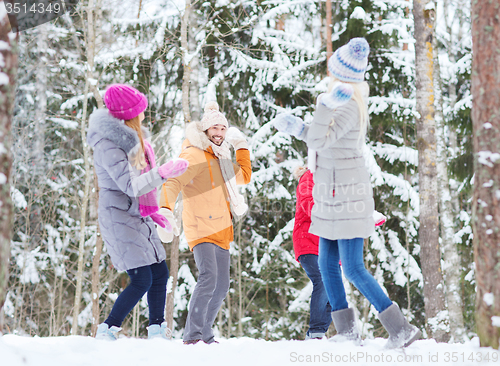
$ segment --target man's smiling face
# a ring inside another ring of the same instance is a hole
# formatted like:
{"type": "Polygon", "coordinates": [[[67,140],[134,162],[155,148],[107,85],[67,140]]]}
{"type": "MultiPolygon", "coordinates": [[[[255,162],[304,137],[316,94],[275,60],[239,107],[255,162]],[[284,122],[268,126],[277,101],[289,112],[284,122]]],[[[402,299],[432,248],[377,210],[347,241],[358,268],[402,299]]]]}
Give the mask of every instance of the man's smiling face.
{"type": "Polygon", "coordinates": [[[223,142],[225,138],[226,131],[226,127],[223,125],[217,124],[213,126],[211,126],[207,131],[206,129],[206,133],[210,141],[212,141],[215,145],[220,146],[223,142]]]}

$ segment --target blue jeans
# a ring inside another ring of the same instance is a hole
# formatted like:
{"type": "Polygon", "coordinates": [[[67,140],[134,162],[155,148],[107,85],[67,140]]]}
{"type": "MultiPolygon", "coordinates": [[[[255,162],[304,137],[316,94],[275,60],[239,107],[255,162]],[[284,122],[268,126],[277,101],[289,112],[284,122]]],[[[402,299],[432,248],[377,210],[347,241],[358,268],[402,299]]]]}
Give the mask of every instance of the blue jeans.
{"type": "Polygon", "coordinates": [[[307,275],[313,284],[313,289],[310,304],[310,317],[308,334],[317,333],[326,333],[332,320],[331,315],[331,307],[329,303],[328,298],[321,276],[318,264],[318,255],[312,254],[306,254],[299,256],[298,259],[305,271],[307,275]]]}
{"type": "Polygon", "coordinates": [[[109,316],[104,322],[110,327],[115,326],[120,327],[124,319],[141,299],[146,292],[149,308],[149,325],[156,324],[161,324],[164,320],[164,315],[166,299],[166,286],[169,276],[169,271],[165,261],[150,265],[127,270],[131,282],[118,297],[109,316]]]}
{"type": "Polygon", "coordinates": [[[381,312],[390,306],[392,303],[373,276],[369,273],[365,267],[363,259],[363,250],[364,238],[331,240],[320,237],[319,244],[319,266],[325,288],[333,311],[348,308],[345,291],[342,281],[342,276],[339,261],[340,259],[345,277],[368,299],[378,312],[381,312]]]}

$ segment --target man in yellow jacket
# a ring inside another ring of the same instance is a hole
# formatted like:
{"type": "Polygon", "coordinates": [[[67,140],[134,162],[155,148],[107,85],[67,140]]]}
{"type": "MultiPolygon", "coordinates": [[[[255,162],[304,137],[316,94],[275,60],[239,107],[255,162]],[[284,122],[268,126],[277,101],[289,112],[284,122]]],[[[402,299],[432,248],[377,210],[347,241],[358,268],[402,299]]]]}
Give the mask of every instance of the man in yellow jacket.
{"type": "MultiPolygon", "coordinates": [[[[241,132],[233,127],[229,128],[227,121],[216,102],[209,102],[205,107],[205,112],[201,122],[191,122],[186,129],[186,139],[183,143],[180,157],[189,161],[189,167],[184,174],[169,180],[163,185],[160,197],[160,212],[168,219],[175,231],[175,223],[172,211],[178,194],[182,191],[183,205],[183,220],[184,232],[190,248],[193,253],[199,273],[198,280],[191,298],[183,340],[185,344],[195,344],[201,340],[207,343],[215,342],[212,327],[215,318],[229,290],[230,244],[233,239],[232,212],[239,216],[244,214],[248,208],[243,197],[236,188],[236,184],[249,184],[251,177],[251,164],[247,141],[241,132]],[[236,152],[236,164],[232,163],[230,145],[236,152]]],[[[164,241],[170,241],[172,236],[158,227],[160,237],[164,241]]]]}

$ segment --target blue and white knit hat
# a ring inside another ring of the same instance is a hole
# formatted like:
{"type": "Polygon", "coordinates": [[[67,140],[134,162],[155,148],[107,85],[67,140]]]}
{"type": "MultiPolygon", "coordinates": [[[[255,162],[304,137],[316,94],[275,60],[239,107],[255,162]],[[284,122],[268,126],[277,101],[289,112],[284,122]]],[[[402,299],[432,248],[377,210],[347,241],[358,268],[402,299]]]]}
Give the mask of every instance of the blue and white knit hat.
{"type": "Polygon", "coordinates": [[[370,49],[368,42],[363,38],[353,38],[345,45],[337,49],[328,61],[328,68],[332,75],[341,81],[350,82],[360,82],[364,81],[364,76],[368,63],[368,57],[370,49]]]}

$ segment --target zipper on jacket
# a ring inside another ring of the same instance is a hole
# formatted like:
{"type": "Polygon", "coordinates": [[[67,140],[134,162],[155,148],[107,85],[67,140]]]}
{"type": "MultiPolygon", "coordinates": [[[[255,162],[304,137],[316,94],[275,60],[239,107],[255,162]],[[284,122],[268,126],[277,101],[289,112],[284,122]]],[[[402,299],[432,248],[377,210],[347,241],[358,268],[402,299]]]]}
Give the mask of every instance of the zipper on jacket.
{"type": "MultiPolygon", "coordinates": [[[[206,151],[203,152],[205,152],[205,156],[207,163],[209,171],[211,182],[212,189],[216,188],[215,187],[214,178],[213,180],[213,175],[211,167],[210,158],[210,153],[206,151]],[[209,155],[207,158],[207,154],[209,155]]],[[[214,158],[213,160],[215,160],[214,158]]]]}

